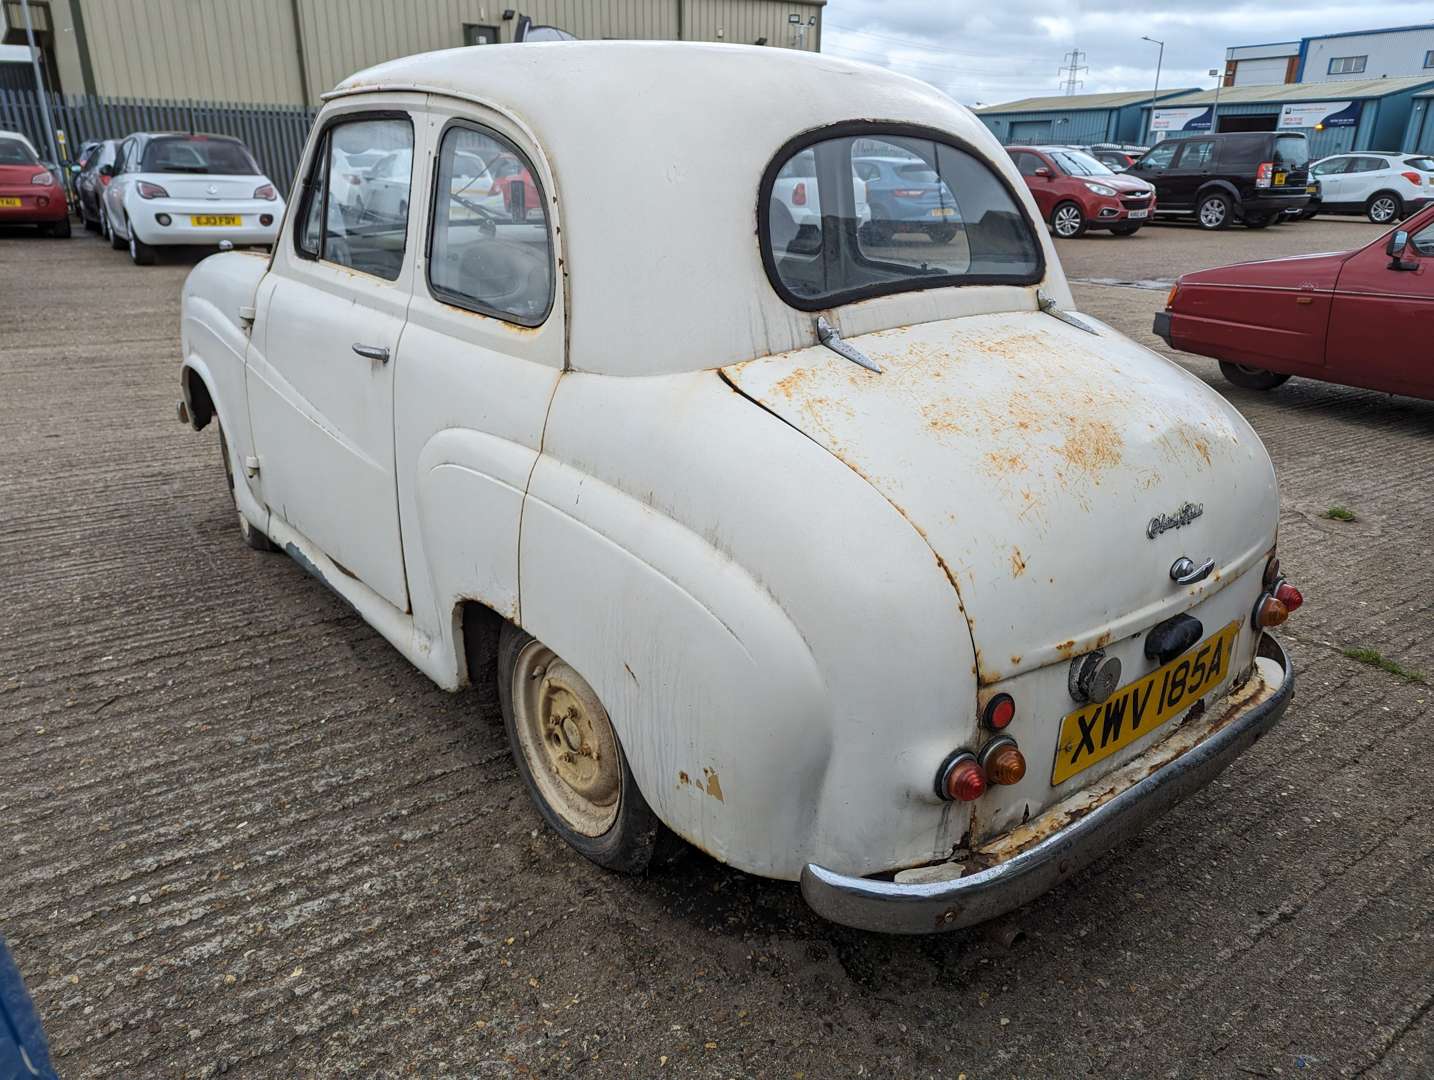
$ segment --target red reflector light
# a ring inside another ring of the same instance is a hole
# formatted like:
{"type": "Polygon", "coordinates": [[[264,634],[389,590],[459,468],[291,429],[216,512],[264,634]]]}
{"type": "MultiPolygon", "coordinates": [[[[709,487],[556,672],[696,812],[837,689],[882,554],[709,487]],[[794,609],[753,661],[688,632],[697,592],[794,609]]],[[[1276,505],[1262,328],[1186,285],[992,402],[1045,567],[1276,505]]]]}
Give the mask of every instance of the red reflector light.
{"type": "Polygon", "coordinates": [[[100,175],[100,181],[103,186],[108,186],[112,178],[111,176],[107,175],[100,175]]]}
{"type": "Polygon", "coordinates": [[[1013,719],[1015,714],[1015,704],[1010,695],[1002,693],[995,696],[988,701],[983,713],[983,720],[986,726],[994,730],[1001,730],[1007,727],[1013,719]]]}
{"type": "Polygon", "coordinates": [[[793,189],[792,198],[793,204],[799,206],[805,206],[807,202],[807,196],[805,182],[798,182],[793,189]]]}
{"type": "Polygon", "coordinates": [[[1285,606],[1287,613],[1292,612],[1302,606],[1303,600],[1301,592],[1295,587],[1287,582],[1282,582],[1274,591],[1274,599],[1285,606]]]}
{"type": "Polygon", "coordinates": [[[922,189],[894,189],[892,194],[898,197],[916,198],[925,195],[926,191],[922,189]]]}
{"type": "Polygon", "coordinates": [[[1271,178],[1273,171],[1273,162],[1263,162],[1258,167],[1256,177],[1256,187],[1262,188],[1271,186],[1271,178]]]}
{"type": "Polygon", "coordinates": [[[1289,612],[1285,605],[1273,596],[1265,595],[1255,609],[1254,623],[1257,628],[1266,629],[1280,625],[1287,620],[1289,612]]]}

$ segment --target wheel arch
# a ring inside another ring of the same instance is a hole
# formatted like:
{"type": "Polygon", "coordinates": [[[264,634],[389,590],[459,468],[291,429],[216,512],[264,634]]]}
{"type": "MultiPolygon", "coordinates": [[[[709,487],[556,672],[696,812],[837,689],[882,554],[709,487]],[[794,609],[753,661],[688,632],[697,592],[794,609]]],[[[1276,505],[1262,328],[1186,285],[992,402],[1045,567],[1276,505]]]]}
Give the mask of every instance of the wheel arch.
{"type": "Polygon", "coordinates": [[[1232,205],[1232,210],[1242,212],[1242,200],[1238,188],[1228,180],[1220,179],[1212,179],[1204,184],[1197,190],[1194,201],[1197,210],[1200,202],[1210,194],[1218,192],[1228,198],[1232,205]]]}

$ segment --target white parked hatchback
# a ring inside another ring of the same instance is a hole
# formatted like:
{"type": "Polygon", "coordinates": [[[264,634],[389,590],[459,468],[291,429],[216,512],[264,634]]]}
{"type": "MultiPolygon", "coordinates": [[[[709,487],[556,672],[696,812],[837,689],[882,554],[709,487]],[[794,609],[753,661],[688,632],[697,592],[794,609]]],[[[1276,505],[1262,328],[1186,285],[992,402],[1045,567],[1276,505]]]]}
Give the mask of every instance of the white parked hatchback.
{"type": "Polygon", "coordinates": [[[111,178],[101,201],[101,230],[118,251],[127,248],[134,263],[146,266],[154,261],[154,247],[177,245],[218,245],[225,240],[237,246],[273,244],[284,212],[284,200],[243,143],[229,136],[177,133],[135,133],[122,140],[114,165],[101,167],[111,178]]]}
{"type": "Polygon", "coordinates": [[[913,934],[962,926],[1006,911],[1050,888],[1216,775],[1276,722],[1293,694],[1293,669],[1271,630],[1300,602],[1275,556],[1278,497],[1270,457],[1238,411],[1185,369],[1079,313],[1029,190],[1001,145],[969,111],[925,83],[834,57],[747,46],[614,42],[463,48],[392,61],[352,77],[327,96],[302,160],[296,205],[269,259],[223,252],[191,272],[183,294],[179,418],[197,429],[215,423],[242,533],[252,548],[286,551],[443,688],[474,686],[500,704],[517,768],[543,819],[574,848],[606,868],[642,871],[666,829],[740,870],[797,882],[816,911],[850,925],[913,934]],[[896,244],[861,229],[857,164],[870,156],[918,160],[952,196],[962,229],[896,244]],[[519,162],[525,196],[489,206],[470,198],[485,161],[519,162]],[[383,211],[349,196],[356,162],[407,162],[384,171],[383,211]],[[793,172],[821,218],[793,230],[793,172]]]}
{"type": "Polygon", "coordinates": [[[1372,223],[1387,225],[1413,214],[1434,199],[1434,159],[1424,155],[1383,152],[1365,152],[1327,157],[1311,165],[1311,174],[1319,183],[1319,203],[1305,212],[1303,217],[1313,217],[1315,212],[1364,214],[1372,223]]]}

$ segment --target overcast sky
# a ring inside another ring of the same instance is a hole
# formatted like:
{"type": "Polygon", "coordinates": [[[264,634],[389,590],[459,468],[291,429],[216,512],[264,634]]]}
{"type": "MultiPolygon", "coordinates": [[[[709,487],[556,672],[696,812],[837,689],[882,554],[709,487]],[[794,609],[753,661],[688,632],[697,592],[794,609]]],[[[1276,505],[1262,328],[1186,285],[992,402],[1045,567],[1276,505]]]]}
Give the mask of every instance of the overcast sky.
{"type": "Polygon", "coordinates": [[[926,80],[968,106],[1064,92],[1060,70],[1065,54],[1074,48],[1084,52],[1081,93],[1153,88],[1158,47],[1141,40],[1142,35],[1166,41],[1160,86],[1213,88],[1208,69],[1223,67],[1225,47],[1294,40],[1304,36],[1434,21],[1434,4],[1409,0],[1347,0],[1341,4],[1311,0],[893,0],[829,0],[823,15],[822,52],[871,62],[926,80]]]}

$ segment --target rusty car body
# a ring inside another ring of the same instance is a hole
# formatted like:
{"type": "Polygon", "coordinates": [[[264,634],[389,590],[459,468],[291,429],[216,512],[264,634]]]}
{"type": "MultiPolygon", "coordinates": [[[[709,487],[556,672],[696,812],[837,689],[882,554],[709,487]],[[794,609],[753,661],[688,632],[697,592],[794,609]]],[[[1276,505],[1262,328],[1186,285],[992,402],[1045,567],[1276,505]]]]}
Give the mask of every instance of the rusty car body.
{"type": "Polygon", "coordinates": [[[646,867],[662,828],[743,871],[796,882],[823,916],[871,929],[917,933],[966,925],[1025,903],[1215,774],[1273,723],[1292,695],[1293,673],[1264,616],[1277,602],[1276,477],[1260,441],[1235,410],[1186,371],[1078,312],[1032,198],[1004,150],[968,111],[919,81],[832,57],[737,46],[606,42],[487,47],[407,57],[355,75],[326,96],[272,257],[222,253],[199,264],[184,287],[181,418],[197,428],[217,420],[242,531],[253,546],[283,548],[338,593],[440,687],[497,689],[519,770],[545,819],[580,852],[616,870],[646,867]],[[938,174],[960,207],[925,206],[877,234],[861,227],[853,159],[894,155],[938,174]],[[346,197],[375,159],[412,161],[402,217],[365,218],[346,197]],[[490,153],[517,154],[536,190],[499,201],[477,180],[490,153]],[[821,218],[798,221],[773,186],[785,165],[804,152],[815,158],[807,196],[821,218]]]}

